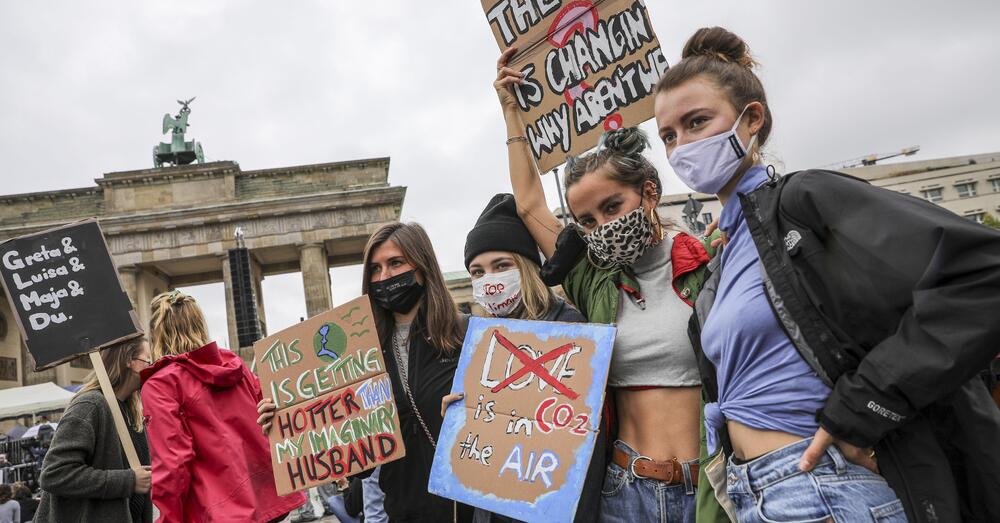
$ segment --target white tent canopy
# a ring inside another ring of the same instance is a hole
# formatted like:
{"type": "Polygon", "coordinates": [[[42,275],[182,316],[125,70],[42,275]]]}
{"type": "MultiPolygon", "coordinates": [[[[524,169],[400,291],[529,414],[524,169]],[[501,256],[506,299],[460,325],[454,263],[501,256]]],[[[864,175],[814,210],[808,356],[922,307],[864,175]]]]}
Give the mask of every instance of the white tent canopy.
{"type": "Polygon", "coordinates": [[[28,386],[5,389],[0,389],[0,419],[5,419],[27,415],[31,415],[42,412],[63,409],[68,405],[75,394],[51,382],[28,386]]]}

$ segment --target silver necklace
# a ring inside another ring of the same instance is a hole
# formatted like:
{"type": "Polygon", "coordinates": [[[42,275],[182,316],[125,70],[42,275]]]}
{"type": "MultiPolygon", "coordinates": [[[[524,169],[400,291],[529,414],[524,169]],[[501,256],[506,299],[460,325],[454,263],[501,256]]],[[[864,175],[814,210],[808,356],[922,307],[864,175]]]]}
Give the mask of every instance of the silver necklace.
{"type": "Polygon", "coordinates": [[[394,356],[401,380],[402,386],[410,404],[411,408],[418,420],[432,447],[436,449],[436,443],[416,404],[407,379],[407,372],[404,368],[400,352],[399,343],[394,332],[392,341],[394,356]]]}

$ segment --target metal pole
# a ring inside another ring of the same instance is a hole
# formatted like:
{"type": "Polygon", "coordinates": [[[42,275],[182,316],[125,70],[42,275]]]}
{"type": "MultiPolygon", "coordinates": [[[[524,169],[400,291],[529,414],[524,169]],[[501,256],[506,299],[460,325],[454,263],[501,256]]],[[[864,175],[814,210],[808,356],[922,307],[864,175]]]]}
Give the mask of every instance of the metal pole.
{"type": "Polygon", "coordinates": [[[562,192],[561,186],[559,178],[558,168],[553,168],[552,173],[555,179],[561,210],[561,219],[564,226],[568,223],[566,207],[562,192]]]}

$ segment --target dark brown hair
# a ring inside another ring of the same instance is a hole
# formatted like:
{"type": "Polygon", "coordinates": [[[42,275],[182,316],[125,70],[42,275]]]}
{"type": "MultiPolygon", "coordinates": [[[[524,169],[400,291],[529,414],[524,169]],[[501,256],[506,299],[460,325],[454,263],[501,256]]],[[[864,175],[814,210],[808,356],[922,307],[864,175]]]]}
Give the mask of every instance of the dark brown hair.
{"type": "Polygon", "coordinates": [[[596,151],[570,160],[567,165],[564,181],[566,192],[586,175],[604,166],[608,167],[608,177],[614,181],[635,189],[642,196],[645,181],[654,181],[658,198],[662,193],[662,184],[656,169],[641,153],[650,145],[644,132],[634,126],[604,133],[596,151]]]}
{"type": "Polygon", "coordinates": [[[6,503],[12,499],[13,492],[10,484],[0,484],[0,505],[6,503]]]}
{"type": "MultiPolygon", "coordinates": [[[[425,290],[419,301],[416,323],[435,348],[448,355],[461,348],[464,338],[458,309],[447,288],[432,245],[426,232],[419,224],[395,222],[382,225],[369,239],[364,251],[362,294],[369,294],[371,282],[371,260],[374,251],[388,240],[397,245],[406,259],[423,277],[425,290]]],[[[373,311],[380,340],[388,340],[395,328],[393,313],[373,303],[373,311]]]]}
{"type": "Polygon", "coordinates": [[[764,122],[758,133],[758,143],[761,147],[768,139],[772,126],[772,118],[762,83],[753,71],[753,67],[759,64],[752,58],[749,47],[740,37],[721,27],[711,27],[698,29],[688,40],[683,49],[681,61],[668,69],[657,85],[656,93],[660,93],[674,88],[693,78],[703,75],[713,82],[728,95],[730,102],[738,113],[750,102],[760,102],[764,108],[764,122]]]}

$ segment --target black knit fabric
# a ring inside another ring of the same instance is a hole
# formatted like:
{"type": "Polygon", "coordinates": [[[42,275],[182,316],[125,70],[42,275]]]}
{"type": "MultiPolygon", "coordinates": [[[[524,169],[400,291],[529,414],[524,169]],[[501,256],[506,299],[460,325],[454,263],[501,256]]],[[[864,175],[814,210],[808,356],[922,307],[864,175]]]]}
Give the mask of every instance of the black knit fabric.
{"type": "Polygon", "coordinates": [[[541,260],[537,246],[528,230],[518,215],[514,198],[512,194],[497,194],[490,201],[480,216],[472,230],[468,233],[465,249],[465,264],[467,268],[475,257],[483,252],[494,251],[503,251],[516,253],[522,255],[536,264],[541,265],[541,260]]]}

